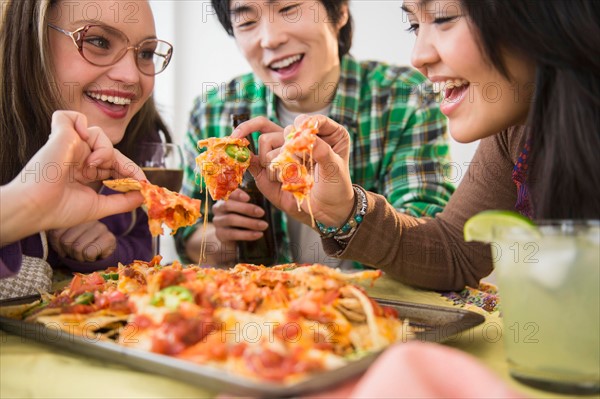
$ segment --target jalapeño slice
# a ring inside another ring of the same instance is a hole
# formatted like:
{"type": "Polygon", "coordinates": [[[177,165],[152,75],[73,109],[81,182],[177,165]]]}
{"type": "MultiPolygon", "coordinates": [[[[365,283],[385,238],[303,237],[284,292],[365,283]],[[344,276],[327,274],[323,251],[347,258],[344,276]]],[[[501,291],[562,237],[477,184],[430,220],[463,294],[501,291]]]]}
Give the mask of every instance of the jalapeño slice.
{"type": "Polygon", "coordinates": [[[117,273],[101,273],[101,275],[105,281],[114,280],[118,280],[119,278],[119,274],[117,273]]]}
{"type": "Polygon", "coordinates": [[[74,302],[77,304],[90,305],[94,300],[94,293],[90,292],[85,292],[76,297],[74,302]]]}
{"type": "Polygon", "coordinates": [[[176,310],[181,302],[185,301],[188,302],[194,302],[194,298],[192,292],[185,287],[177,286],[169,286],[156,293],[151,300],[150,304],[154,306],[164,306],[172,310],[176,310]]]}
{"type": "Polygon", "coordinates": [[[245,147],[241,147],[237,145],[233,144],[230,144],[225,147],[225,151],[228,156],[240,162],[246,162],[250,157],[250,151],[245,147]]]}

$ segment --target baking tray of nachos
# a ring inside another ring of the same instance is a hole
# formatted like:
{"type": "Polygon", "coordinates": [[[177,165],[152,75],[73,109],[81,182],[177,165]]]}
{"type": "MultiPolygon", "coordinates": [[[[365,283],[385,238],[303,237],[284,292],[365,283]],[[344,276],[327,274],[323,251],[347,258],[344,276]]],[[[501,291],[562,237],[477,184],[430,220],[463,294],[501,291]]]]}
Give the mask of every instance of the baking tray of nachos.
{"type": "Polygon", "coordinates": [[[141,261],[86,275],[76,274],[69,285],[55,294],[44,294],[40,297],[0,302],[0,327],[5,331],[83,354],[127,365],[133,368],[160,374],[217,392],[266,397],[294,396],[328,388],[363,373],[387,346],[409,340],[439,342],[483,322],[484,316],[465,310],[369,298],[364,290],[355,284],[379,278],[381,271],[363,271],[349,274],[321,265],[281,265],[269,268],[241,263],[229,270],[184,267],[177,263],[166,266],[141,261]]]}

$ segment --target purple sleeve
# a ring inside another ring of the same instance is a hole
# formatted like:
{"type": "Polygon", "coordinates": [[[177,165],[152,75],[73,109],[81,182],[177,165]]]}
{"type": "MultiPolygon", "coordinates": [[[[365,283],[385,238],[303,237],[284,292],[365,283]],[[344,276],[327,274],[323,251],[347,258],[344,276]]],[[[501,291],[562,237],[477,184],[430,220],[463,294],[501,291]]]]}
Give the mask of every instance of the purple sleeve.
{"type": "Polygon", "coordinates": [[[21,266],[22,260],[22,253],[21,242],[10,244],[0,248],[0,278],[6,278],[15,275],[19,270],[21,266]]]}
{"type": "Polygon", "coordinates": [[[61,258],[61,262],[71,270],[78,272],[89,272],[119,265],[117,263],[127,264],[131,263],[135,260],[149,261],[152,257],[152,239],[149,231],[147,214],[141,208],[135,209],[136,219],[135,224],[129,231],[125,231],[131,224],[131,213],[115,215],[102,219],[101,222],[107,225],[108,229],[117,236],[117,248],[111,255],[104,259],[92,262],[81,262],[68,258],[61,258]]]}

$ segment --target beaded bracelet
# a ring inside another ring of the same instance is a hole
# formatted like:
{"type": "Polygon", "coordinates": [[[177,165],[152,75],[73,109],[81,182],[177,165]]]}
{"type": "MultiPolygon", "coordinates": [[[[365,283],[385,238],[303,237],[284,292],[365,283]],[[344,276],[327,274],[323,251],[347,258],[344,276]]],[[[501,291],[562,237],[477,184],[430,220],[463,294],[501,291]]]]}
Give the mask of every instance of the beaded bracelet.
{"type": "Polygon", "coordinates": [[[359,186],[353,186],[358,199],[357,203],[359,204],[357,209],[356,214],[353,219],[349,223],[353,226],[347,231],[341,231],[333,237],[339,244],[345,247],[350,238],[354,235],[360,223],[362,222],[367,210],[367,199],[365,191],[359,186]],[[356,224],[351,222],[356,221],[356,224]]]}
{"type": "Polygon", "coordinates": [[[337,240],[343,240],[348,238],[353,235],[359,224],[361,223],[366,212],[367,206],[366,194],[359,186],[353,185],[353,188],[355,192],[355,197],[353,209],[345,224],[340,227],[328,227],[316,220],[316,224],[322,238],[334,238],[337,240]]]}

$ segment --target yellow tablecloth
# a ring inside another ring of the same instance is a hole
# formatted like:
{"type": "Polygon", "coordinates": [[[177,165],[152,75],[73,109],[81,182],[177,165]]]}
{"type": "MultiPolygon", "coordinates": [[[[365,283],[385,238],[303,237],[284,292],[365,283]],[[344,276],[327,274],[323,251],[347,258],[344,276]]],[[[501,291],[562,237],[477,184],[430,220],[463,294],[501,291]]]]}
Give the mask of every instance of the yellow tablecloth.
{"type": "MultiPolygon", "coordinates": [[[[89,358],[0,332],[0,399],[15,398],[195,398],[211,397],[215,394],[202,389],[173,379],[139,371],[112,363],[89,358]]],[[[489,314],[479,311],[487,316],[485,323],[452,338],[444,344],[467,352],[477,358],[518,391],[535,398],[544,397],[553,398],[562,396],[529,388],[510,378],[505,360],[502,342],[502,324],[498,314],[489,314]]],[[[367,289],[372,296],[410,302],[450,307],[455,306],[435,292],[420,290],[403,285],[384,276],[367,289]]]]}

